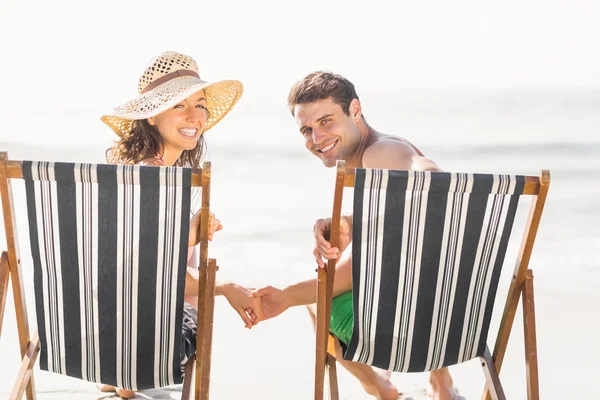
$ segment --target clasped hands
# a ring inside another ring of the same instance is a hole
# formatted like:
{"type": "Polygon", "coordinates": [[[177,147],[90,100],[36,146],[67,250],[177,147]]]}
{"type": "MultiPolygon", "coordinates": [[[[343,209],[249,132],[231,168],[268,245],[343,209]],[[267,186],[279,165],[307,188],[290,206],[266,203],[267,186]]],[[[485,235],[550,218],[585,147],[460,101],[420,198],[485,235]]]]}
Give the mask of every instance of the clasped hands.
{"type": "MultiPolygon", "coordinates": [[[[232,289],[233,293],[227,298],[231,305],[244,321],[245,327],[249,329],[263,321],[278,316],[295,303],[294,294],[272,286],[266,286],[260,289],[246,288],[237,285],[232,289]],[[240,294],[233,297],[236,291],[240,294]]],[[[339,247],[332,247],[329,241],[330,237],[331,218],[317,220],[313,228],[314,239],[313,254],[318,267],[322,268],[326,265],[324,260],[338,259],[351,242],[352,232],[352,216],[342,216],[340,223],[339,247]]]]}

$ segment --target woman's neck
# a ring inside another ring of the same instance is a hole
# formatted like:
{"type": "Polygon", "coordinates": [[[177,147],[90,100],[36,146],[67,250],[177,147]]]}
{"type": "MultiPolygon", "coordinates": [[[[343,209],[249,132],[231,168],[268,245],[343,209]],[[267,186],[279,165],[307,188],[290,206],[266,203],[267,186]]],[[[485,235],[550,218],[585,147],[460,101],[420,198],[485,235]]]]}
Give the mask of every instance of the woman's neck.
{"type": "Polygon", "coordinates": [[[181,155],[183,151],[177,152],[170,151],[168,150],[170,149],[166,148],[157,154],[157,158],[166,166],[171,166],[175,165],[175,164],[181,155]]]}

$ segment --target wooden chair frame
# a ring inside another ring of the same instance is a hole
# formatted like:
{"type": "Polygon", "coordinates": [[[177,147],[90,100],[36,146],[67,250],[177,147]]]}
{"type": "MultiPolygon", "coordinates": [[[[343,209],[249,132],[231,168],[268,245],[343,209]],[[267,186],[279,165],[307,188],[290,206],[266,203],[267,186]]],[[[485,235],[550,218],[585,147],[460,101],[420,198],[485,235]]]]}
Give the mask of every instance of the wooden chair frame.
{"type": "MultiPolygon", "coordinates": [[[[527,176],[523,195],[533,196],[525,229],[496,339],[493,353],[491,355],[488,348],[480,359],[486,380],[486,384],[482,400],[506,399],[500,380],[499,375],[520,297],[522,301],[525,342],[525,351],[527,394],[529,400],[539,400],[539,385],[533,285],[533,272],[528,267],[547,195],[550,183],[550,171],[542,170],[539,177],[527,176]]],[[[330,399],[335,400],[339,399],[336,366],[333,343],[334,337],[329,334],[331,307],[336,260],[329,260],[325,268],[320,268],[318,272],[316,349],[315,368],[315,387],[314,396],[315,400],[322,400],[324,395],[324,382],[326,369],[329,376],[330,399]]],[[[339,242],[339,231],[343,193],[344,187],[354,187],[355,170],[351,168],[347,169],[344,161],[338,161],[331,228],[330,240],[332,247],[337,247],[339,242]]]]}
{"type": "MultiPolygon", "coordinates": [[[[33,370],[40,348],[40,343],[37,331],[31,334],[29,324],[24,288],[13,197],[11,183],[11,179],[23,179],[21,161],[9,160],[6,152],[0,152],[0,191],[6,236],[7,251],[2,252],[0,260],[0,338],[7,295],[8,284],[11,280],[16,313],[17,325],[22,362],[9,399],[21,399],[24,393],[28,400],[32,400],[36,398],[33,370]]],[[[190,399],[192,376],[195,374],[194,399],[208,400],[209,390],[216,272],[218,268],[214,259],[208,259],[208,227],[210,196],[211,166],[210,162],[204,162],[203,168],[192,170],[192,186],[202,187],[202,199],[200,235],[199,278],[198,288],[199,292],[197,308],[198,312],[198,323],[196,345],[196,356],[189,360],[186,366],[181,399],[190,399]]]]}

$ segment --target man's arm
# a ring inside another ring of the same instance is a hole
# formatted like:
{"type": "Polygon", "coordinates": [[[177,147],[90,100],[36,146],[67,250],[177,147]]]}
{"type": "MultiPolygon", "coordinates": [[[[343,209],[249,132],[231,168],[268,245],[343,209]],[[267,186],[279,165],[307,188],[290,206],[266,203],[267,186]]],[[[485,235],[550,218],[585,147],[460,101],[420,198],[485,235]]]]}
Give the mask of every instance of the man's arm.
{"type": "MultiPolygon", "coordinates": [[[[288,286],[282,290],[275,287],[269,286],[256,290],[253,294],[261,299],[261,304],[259,309],[254,310],[257,317],[255,323],[278,316],[286,310],[291,307],[312,304],[316,302],[317,298],[317,279],[310,279],[288,286]]],[[[352,265],[351,257],[346,257],[336,264],[336,272],[334,282],[333,295],[334,297],[351,290],[352,286],[352,281],[351,276],[352,272],[351,263],[352,265]]]]}
{"type": "MultiPolygon", "coordinates": [[[[286,287],[283,291],[286,295],[289,306],[293,306],[306,305],[316,303],[316,295],[317,279],[315,278],[286,287]]],[[[336,264],[333,292],[333,298],[352,289],[352,280],[351,276],[352,272],[352,261],[351,257],[345,257],[336,264]]]]}

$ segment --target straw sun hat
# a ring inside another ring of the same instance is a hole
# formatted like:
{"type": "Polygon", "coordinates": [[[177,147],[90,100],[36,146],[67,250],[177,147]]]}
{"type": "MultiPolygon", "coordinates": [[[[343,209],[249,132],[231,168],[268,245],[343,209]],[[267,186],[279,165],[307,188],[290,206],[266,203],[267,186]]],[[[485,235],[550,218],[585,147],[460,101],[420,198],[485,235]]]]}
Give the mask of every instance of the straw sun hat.
{"type": "Polygon", "coordinates": [[[209,114],[204,129],[204,133],[213,126],[227,114],[239,99],[243,92],[243,86],[241,82],[236,80],[226,80],[210,83],[205,81],[200,78],[196,62],[190,57],[177,52],[167,51],[158,56],[150,62],[139,79],[138,87],[139,97],[115,108],[112,114],[102,116],[101,120],[109,126],[121,137],[128,134],[131,130],[134,121],[153,117],[169,109],[198,91],[204,90],[209,114]]]}

